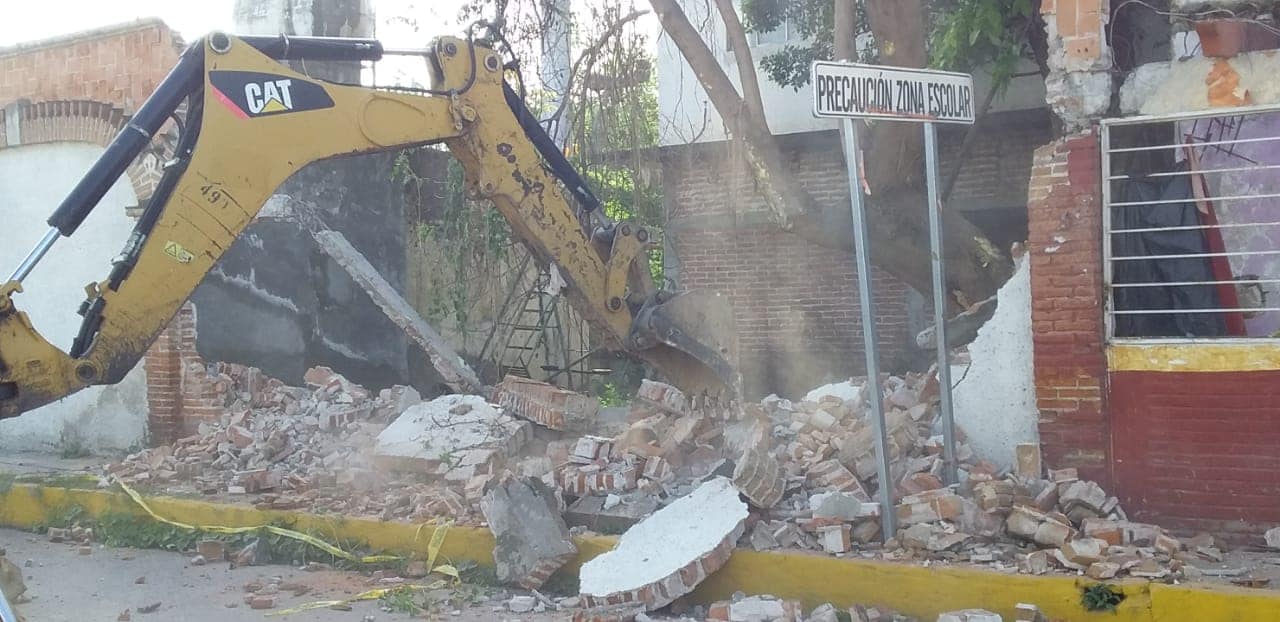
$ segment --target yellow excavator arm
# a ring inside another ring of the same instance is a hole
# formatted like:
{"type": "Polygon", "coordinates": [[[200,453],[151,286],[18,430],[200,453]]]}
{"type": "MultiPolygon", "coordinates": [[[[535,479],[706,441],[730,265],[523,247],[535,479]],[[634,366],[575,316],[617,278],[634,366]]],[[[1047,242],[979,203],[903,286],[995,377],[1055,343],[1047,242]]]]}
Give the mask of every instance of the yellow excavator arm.
{"type": "Polygon", "coordinates": [[[731,312],[720,295],[693,292],[673,294],[656,289],[648,275],[646,252],[658,237],[647,227],[608,221],[587,187],[505,81],[501,55],[468,39],[440,38],[422,53],[433,70],[432,88],[409,92],[327,83],[293,71],[278,60],[378,60],[384,51],[374,40],[283,37],[237,37],[215,32],[194,44],[50,219],[49,232],[0,289],[0,418],[15,416],[91,385],[117,383],[132,369],[165,325],[283,181],[309,163],[326,158],[443,142],[463,166],[470,195],[490,200],[534,256],[557,266],[568,285],[568,298],[589,322],[595,339],[611,350],[631,352],[687,392],[729,395],[737,393],[731,312]],[[85,320],[70,352],[63,352],[44,339],[14,302],[24,278],[59,237],[71,235],[127,166],[184,100],[188,108],[174,157],[107,280],[86,286],[87,298],[80,311],[85,320]]]}

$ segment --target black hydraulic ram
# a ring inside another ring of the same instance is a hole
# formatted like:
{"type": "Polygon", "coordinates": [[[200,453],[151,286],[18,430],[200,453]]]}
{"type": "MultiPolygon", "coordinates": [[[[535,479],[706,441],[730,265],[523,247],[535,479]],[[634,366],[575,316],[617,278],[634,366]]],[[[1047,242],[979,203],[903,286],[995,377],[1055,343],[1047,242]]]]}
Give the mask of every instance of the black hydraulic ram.
{"type": "MultiPolygon", "coordinates": [[[[178,63],[142,105],[91,168],[48,219],[51,228],[9,279],[21,282],[59,236],[69,236],[74,233],[132,162],[145,148],[186,97],[202,86],[204,70],[204,47],[202,39],[190,46],[181,56],[178,63]]],[[[280,60],[302,59],[315,60],[379,60],[382,56],[383,48],[377,40],[321,37],[290,37],[282,36],[245,36],[244,41],[271,57],[280,60]]],[[[230,40],[226,34],[213,33],[208,41],[216,48],[229,46],[230,40]]]]}
{"type": "MultiPolygon", "coordinates": [[[[128,167],[142,152],[168,119],[172,117],[184,99],[192,98],[185,130],[175,153],[174,162],[170,163],[120,256],[114,262],[108,284],[114,290],[128,276],[150,231],[158,219],[186,166],[199,133],[201,109],[198,95],[203,87],[204,71],[204,40],[199,40],[184,51],[176,65],[112,141],[91,168],[48,219],[50,229],[9,278],[20,283],[48,251],[60,235],[69,237],[75,232],[128,167]]],[[[372,39],[312,37],[290,37],[282,35],[243,37],[246,43],[276,60],[359,61],[380,59],[384,53],[381,43],[372,39]]],[[[84,319],[70,351],[71,357],[79,357],[86,353],[101,323],[106,300],[97,296],[81,304],[80,313],[84,319]]],[[[230,49],[230,37],[221,33],[212,33],[207,41],[215,53],[230,49]]]]}

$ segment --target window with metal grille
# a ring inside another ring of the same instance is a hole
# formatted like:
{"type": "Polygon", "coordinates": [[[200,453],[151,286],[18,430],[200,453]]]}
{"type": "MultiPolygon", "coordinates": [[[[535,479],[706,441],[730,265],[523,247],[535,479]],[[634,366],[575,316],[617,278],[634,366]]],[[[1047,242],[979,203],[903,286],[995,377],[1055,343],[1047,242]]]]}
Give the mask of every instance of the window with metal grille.
{"type": "Polygon", "coordinates": [[[1111,340],[1143,339],[1280,338],[1280,107],[1270,106],[1174,115],[1105,120],[1102,126],[1105,282],[1108,292],[1106,312],[1108,335],[1111,340]]]}

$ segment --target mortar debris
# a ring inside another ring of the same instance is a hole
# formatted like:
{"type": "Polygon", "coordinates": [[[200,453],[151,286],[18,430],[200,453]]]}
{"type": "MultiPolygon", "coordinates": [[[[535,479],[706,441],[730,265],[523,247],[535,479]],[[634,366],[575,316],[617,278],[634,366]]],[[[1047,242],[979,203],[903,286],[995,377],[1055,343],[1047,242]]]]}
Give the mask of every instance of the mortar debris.
{"type": "Polygon", "coordinates": [[[1016,469],[1009,472],[974,454],[957,429],[958,482],[947,486],[934,373],[882,378],[894,513],[900,528],[888,542],[882,542],[874,434],[868,418],[869,390],[860,378],[818,388],[798,402],[771,396],[753,404],[688,398],[670,385],[645,380],[624,419],[606,416],[593,399],[525,379],[499,384],[490,402],[476,396],[445,396],[424,402],[412,388],[397,386],[373,394],[323,366],[307,371],[305,387],[290,387],[252,367],[218,364],[219,415],[175,443],[138,452],[105,467],[102,473],[157,492],[192,492],[250,502],[258,507],[419,522],[442,518],[466,525],[486,526],[480,507],[485,496],[506,475],[542,480],[574,533],[620,533],[715,477],[729,477],[751,506],[738,548],[808,550],[838,556],[917,563],[977,565],[1008,573],[1070,573],[1101,581],[1128,576],[1171,582],[1204,576],[1202,566],[1223,561],[1223,544],[1208,534],[1180,541],[1158,526],[1130,521],[1115,497],[1070,469],[1044,470],[1037,445],[1019,446],[1016,469]]]}

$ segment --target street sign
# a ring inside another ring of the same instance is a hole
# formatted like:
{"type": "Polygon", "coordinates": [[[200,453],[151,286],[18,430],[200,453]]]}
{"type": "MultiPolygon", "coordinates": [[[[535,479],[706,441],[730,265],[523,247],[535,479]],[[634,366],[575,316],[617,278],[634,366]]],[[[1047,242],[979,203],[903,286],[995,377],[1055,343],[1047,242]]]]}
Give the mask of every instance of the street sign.
{"type": "MultiPolygon", "coordinates": [[[[862,190],[861,167],[862,156],[855,119],[874,119],[923,123],[931,258],[937,349],[937,372],[942,420],[944,480],[947,485],[958,483],[949,353],[946,336],[946,278],[942,232],[942,202],[939,197],[937,123],[973,124],[975,120],[973,78],[966,74],[820,61],[812,64],[813,113],[817,117],[839,118],[850,193],[859,297],[869,392],[869,407],[877,456],[877,476],[880,482],[889,482],[887,429],[881,394],[878,369],[878,345],[875,331],[866,329],[875,324],[874,299],[871,286],[870,243],[862,190]]],[[[880,486],[881,528],[886,542],[897,532],[891,486],[880,486]]]]}
{"type": "Polygon", "coordinates": [[[880,119],[934,123],[973,124],[976,116],[972,76],[967,74],[860,64],[817,61],[812,64],[813,114],[817,117],[880,119]]]}

